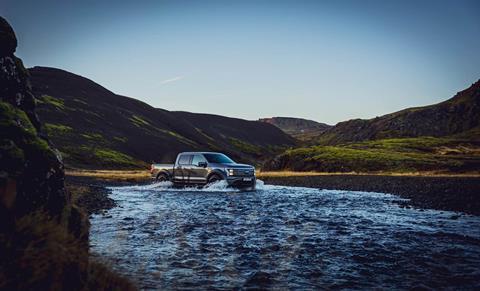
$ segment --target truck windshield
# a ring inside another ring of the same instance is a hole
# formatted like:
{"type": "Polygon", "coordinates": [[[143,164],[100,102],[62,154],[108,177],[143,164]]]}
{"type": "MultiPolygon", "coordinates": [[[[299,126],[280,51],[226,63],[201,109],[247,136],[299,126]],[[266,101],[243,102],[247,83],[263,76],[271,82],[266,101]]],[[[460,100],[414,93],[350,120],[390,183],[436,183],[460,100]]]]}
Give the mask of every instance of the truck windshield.
{"type": "Polygon", "coordinates": [[[221,164],[236,163],[224,154],[204,154],[204,156],[210,164],[211,163],[217,163],[221,164]]]}

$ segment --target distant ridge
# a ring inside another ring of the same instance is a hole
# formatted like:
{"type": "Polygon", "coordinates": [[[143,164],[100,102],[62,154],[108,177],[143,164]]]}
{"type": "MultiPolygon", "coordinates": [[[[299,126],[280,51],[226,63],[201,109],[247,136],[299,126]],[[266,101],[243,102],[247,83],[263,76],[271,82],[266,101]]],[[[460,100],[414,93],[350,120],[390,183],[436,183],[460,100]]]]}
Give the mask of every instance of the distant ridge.
{"type": "Polygon", "coordinates": [[[279,128],[288,134],[296,138],[301,139],[305,139],[312,135],[319,135],[332,126],[324,123],[320,123],[315,121],[306,119],[290,117],[272,117],[270,118],[263,118],[259,119],[259,121],[271,124],[279,128]]]}

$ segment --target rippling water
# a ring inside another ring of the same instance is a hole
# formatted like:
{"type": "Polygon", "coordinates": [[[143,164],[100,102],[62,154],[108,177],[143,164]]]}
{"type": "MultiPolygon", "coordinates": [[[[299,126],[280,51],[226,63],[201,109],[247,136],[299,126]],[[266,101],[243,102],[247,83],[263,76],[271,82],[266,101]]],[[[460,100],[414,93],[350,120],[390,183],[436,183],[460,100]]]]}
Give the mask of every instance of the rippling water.
{"type": "Polygon", "coordinates": [[[400,208],[397,203],[401,199],[387,194],[262,185],[260,180],[259,190],[252,192],[229,191],[220,183],[206,189],[173,189],[166,184],[112,188],[112,197],[119,203],[119,207],[109,210],[106,215],[95,215],[91,221],[91,241],[93,253],[101,255],[117,269],[133,278],[144,289],[193,288],[241,288],[246,287],[308,289],[319,287],[328,288],[379,288],[446,287],[472,289],[480,289],[480,217],[461,215],[449,212],[400,208]]]}

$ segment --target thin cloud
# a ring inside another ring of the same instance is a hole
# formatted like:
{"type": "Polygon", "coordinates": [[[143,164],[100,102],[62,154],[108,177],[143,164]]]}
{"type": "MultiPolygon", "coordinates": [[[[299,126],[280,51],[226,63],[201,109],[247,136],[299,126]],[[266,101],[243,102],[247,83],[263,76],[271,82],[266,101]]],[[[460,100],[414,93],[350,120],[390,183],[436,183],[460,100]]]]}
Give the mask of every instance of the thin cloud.
{"type": "Polygon", "coordinates": [[[176,77],[168,79],[163,80],[158,84],[163,85],[169,83],[178,81],[184,79],[184,76],[176,76],[176,77]]]}

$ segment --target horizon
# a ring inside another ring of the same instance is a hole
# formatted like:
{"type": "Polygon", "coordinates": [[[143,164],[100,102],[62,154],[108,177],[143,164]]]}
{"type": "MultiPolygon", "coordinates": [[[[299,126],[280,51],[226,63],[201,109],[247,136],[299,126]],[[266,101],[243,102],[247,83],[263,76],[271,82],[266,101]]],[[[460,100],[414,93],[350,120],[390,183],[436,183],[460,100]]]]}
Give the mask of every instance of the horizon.
{"type": "Polygon", "coordinates": [[[480,61],[475,50],[480,40],[471,36],[480,33],[480,21],[474,14],[480,6],[477,1],[423,1],[419,4],[377,1],[328,3],[282,1],[278,2],[229,2],[205,1],[202,5],[192,2],[148,1],[134,7],[126,1],[116,6],[100,3],[93,8],[86,3],[68,3],[16,1],[7,0],[4,16],[13,26],[19,40],[17,55],[23,59],[27,67],[44,66],[62,69],[87,78],[118,94],[140,100],[154,107],[174,111],[198,112],[252,120],[274,117],[302,118],[332,125],[342,121],[358,118],[368,119],[412,107],[420,107],[445,101],[477,81],[480,74],[480,61]],[[125,21],[125,14],[131,17],[125,21]]]}

